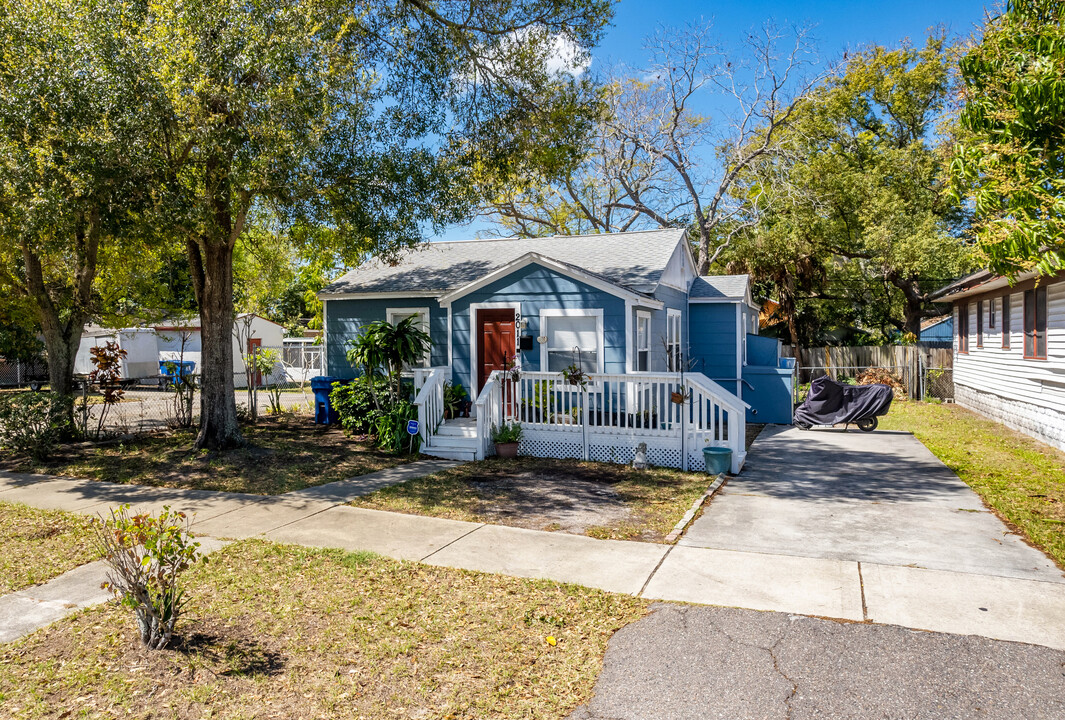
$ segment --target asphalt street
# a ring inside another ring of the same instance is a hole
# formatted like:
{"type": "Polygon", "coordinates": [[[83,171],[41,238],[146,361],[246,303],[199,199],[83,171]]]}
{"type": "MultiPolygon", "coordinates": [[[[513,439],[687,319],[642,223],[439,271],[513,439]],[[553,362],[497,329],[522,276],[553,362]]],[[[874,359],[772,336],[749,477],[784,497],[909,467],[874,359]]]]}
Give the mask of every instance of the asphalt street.
{"type": "Polygon", "coordinates": [[[1065,717],[1065,652],[1040,646],[992,640],[983,637],[924,632],[893,626],[840,622],[802,616],[728,608],[658,604],[649,616],[618,631],[610,642],[593,700],[570,715],[571,720],[778,720],[848,719],[877,720],[914,719],[1059,720],[1065,717]]]}

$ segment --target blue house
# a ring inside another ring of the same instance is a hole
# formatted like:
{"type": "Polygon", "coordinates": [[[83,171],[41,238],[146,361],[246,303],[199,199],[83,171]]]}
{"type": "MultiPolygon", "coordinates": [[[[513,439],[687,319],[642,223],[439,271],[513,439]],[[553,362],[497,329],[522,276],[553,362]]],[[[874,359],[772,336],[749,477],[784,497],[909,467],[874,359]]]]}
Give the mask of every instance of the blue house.
{"type": "Polygon", "coordinates": [[[922,321],[919,342],[922,346],[943,347],[952,347],[954,336],[953,315],[948,314],[941,316],[927,319],[922,321]]]}
{"type": "Polygon", "coordinates": [[[422,418],[423,453],[471,460],[492,453],[491,427],[511,418],[524,426],[523,453],[631,462],[641,442],[651,463],[700,469],[705,445],[731,447],[736,471],[743,462],[743,422],[791,422],[791,371],[779,367],[777,341],[757,337],[757,312],[746,276],[698,277],[684,229],[640,232],[543,238],[431,243],[410,252],[394,265],[375,262],[351,271],[319,294],[324,304],[326,374],[347,379],[358,373],[345,358],[349,343],[367,322],[417,317],[432,339],[432,347],[413,374],[422,418]],[[473,419],[443,420],[442,395],[445,383],[461,383],[475,400],[473,419]],[[581,388],[565,382],[560,372],[576,365],[589,376],[581,388]],[[520,368],[519,380],[505,372],[509,359],[520,368]]]}

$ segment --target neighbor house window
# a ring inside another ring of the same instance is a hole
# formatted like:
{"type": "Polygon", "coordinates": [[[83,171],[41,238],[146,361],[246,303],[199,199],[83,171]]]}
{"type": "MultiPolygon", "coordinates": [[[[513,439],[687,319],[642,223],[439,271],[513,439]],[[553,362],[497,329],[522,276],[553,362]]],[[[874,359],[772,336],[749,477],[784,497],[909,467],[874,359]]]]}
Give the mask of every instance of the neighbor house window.
{"type": "Polygon", "coordinates": [[[958,342],[958,351],[961,353],[968,353],[969,321],[969,304],[965,303],[958,307],[958,324],[957,328],[958,342]]]}
{"type": "MultiPolygon", "coordinates": [[[[424,332],[430,333],[429,318],[429,308],[388,308],[386,311],[386,318],[388,322],[394,325],[410,317],[417,317],[416,326],[424,332]]],[[[416,367],[423,367],[427,368],[431,366],[431,344],[421,361],[413,366],[416,367]]]]}
{"type": "Polygon", "coordinates": [[[650,326],[650,322],[651,318],[649,313],[637,312],[636,317],[636,339],[635,343],[636,361],[636,372],[649,372],[650,348],[651,337],[650,326]]]}
{"type": "Polygon", "coordinates": [[[572,365],[579,365],[584,371],[589,373],[600,372],[602,361],[602,310],[548,311],[544,310],[541,315],[542,334],[548,339],[542,346],[541,364],[543,369],[550,372],[559,372],[572,365]]]}
{"type": "Polygon", "coordinates": [[[989,306],[988,325],[989,329],[995,328],[996,312],[996,307],[997,299],[993,298],[989,300],[989,306]]]}
{"type": "Polygon", "coordinates": [[[1047,353],[1046,335],[1047,329],[1047,290],[1045,286],[1025,291],[1024,296],[1024,358],[1046,359],[1047,353]]]}
{"type": "Polygon", "coordinates": [[[666,345],[668,370],[672,372],[676,372],[680,370],[682,360],[681,353],[681,342],[682,316],[680,311],[671,309],[667,311],[667,328],[666,345]]]}
{"type": "Polygon", "coordinates": [[[977,328],[977,347],[980,348],[983,346],[983,330],[984,332],[983,317],[984,301],[982,300],[977,302],[976,308],[977,312],[976,318],[977,328]]]}
{"type": "Polygon", "coordinates": [[[1007,295],[1002,297],[1002,319],[1001,323],[1002,343],[1002,349],[1009,349],[1011,346],[1011,296],[1007,295]]]}

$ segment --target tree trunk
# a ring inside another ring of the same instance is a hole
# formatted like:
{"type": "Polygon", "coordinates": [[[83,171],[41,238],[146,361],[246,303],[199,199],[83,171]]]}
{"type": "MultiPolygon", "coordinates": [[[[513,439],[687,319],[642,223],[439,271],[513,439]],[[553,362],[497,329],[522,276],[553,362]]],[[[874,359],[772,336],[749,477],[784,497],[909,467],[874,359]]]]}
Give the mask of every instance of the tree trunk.
{"type": "Polygon", "coordinates": [[[233,344],[233,249],[227,242],[217,243],[204,238],[199,241],[188,241],[187,247],[199,309],[202,347],[201,355],[200,428],[194,447],[219,450],[242,446],[244,442],[237,420],[235,395],[233,344]]]}
{"type": "MultiPolygon", "coordinates": [[[[33,300],[41,325],[47,355],[50,390],[60,395],[71,396],[74,392],[73,374],[76,356],[85,325],[90,316],[92,285],[96,272],[99,245],[98,215],[94,212],[82,218],[74,235],[73,253],[75,264],[73,281],[70,286],[61,288],[58,297],[54,297],[44,277],[43,263],[35,250],[26,244],[21,247],[26,280],[25,292],[33,300]],[[69,303],[69,307],[61,307],[60,303],[69,303]]],[[[67,401],[64,405],[66,434],[74,435],[73,405],[67,401]]]]}

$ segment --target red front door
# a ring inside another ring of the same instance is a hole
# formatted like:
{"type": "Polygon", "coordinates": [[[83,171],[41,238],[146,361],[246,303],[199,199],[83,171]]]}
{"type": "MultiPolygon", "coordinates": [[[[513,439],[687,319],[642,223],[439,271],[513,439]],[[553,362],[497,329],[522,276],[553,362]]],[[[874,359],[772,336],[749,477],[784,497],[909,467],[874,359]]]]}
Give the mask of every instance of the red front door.
{"type": "Polygon", "coordinates": [[[478,390],[484,387],[485,382],[492,371],[505,369],[505,363],[515,355],[515,315],[513,309],[488,309],[477,311],[477,324],[479,328],[478,357],[478,390]]]}

